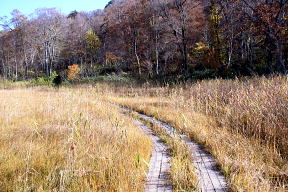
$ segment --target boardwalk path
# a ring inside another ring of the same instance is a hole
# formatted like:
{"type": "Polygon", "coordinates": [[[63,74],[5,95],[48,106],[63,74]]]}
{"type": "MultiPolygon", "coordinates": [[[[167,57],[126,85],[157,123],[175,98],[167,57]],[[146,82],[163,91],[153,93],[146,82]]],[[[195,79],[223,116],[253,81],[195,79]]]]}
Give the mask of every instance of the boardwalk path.
{"type": "MultiPolygon", "coordinates": [[[[202,146],[193,141],[185,135],[178,134],[175,128],[168,124],[143,114],[136,112],[140,117],[155,124],[157,124],[165,130],[168,135],[172,137],[180,137],[185,143],[188,146],[192,156],[193,162],[196,168],[199,184],[200,191],[205,192],[223,192],[228,191],[228,186],[224,176],[221,172],[217,167],[216,162],[211,155],[204,150],[202,146]]],[[[158,191],[154,187],[148,188],[144,191],[150,192],[158,191]]],[[[149,173],[155,171],[152,164],[149,169],[149,173]]],[[[148,178],[148,187],[149,185],[153,186],[153,182],[149,182],[148,178]]],[[[149,135],[153,135],[151,131],[147,128],[149,131],[149,135]]],[[[159,139],[159,141],[153,140],[154,143],[161,142],[159,139]]],[[[151,160],[152,163],[158,160],[151,160]]],[[[123,107],[123,109],[128,110],[127,108],[123,107]]],[[[155,154],[154,157],[152,155],[152,159],[155,158],[155,154]]],[[[166,156],[163,160],[166,161],[166,156]]],[[[150,179],[151,181],[154,179],[150,179]]],[[[164,144],[159,144],[162,145],[164,144]]]]}
{"type": "Polygon", "coordinates": [[[155,136],[151,130],[145,125],[141,122],[137,120],[133,121],[150,137],[153,142],[153,147],[152,156],[150,160],[149,170],[147,176],[147,181],[146,186],[144,191],[147,192],[172,192],[172,185],[169,184],[169,178],[170,160],[171,159],[169,155],[168,154],[168,150],[167,145],[164,144],[159,137],[155,136]]]}
{"type": "Polygon", "coordinates": [[[188,146],[192,156],[193,162],[196,167],[200,190],[203,192],[223,192],[227,191],[228,187],[227,183],[224,176],[216,166],[216,162],[211,155],[204,151],[203,147],[190,139],[186,135],[182,135],[178,134],[176,130],[172,126],[168,124],[155,119],[152,117],[147,116],[143,114],[138,113],[139,116],[144,119],[153,123],[157,124],[163,128],[171,137],[179,137],[184,140],[185,144],[188,146]]]}

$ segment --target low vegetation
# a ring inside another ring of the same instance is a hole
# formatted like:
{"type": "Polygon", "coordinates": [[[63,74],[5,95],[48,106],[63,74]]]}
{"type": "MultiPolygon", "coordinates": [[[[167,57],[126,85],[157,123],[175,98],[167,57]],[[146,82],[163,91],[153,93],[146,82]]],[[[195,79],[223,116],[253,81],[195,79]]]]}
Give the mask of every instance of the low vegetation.
{"type": "Polygon", "coordinates": [[[219,80],[203,81],[193,84],[186,84],[173,87],[152,87],[151,85],[126,89],[119,88],[114,88],[109,99],[119,104],[124,105],[140,112],[152,115],[175,126],[180,131],[185,133],[205,146],[207,150],[213,154],[230,183],[232,190],[237,191],[283,191],[287,190],[288,177],[287,175],[288,167],[287,161],[288,141],[287,135],[288,97],[287,77],[275,77],[273,78],[258,78],[238,80],[219,80]]]}
{"type": "MultiPolygon", "coordinates": [[[[151,149],[151,143],[141,130],[124,117],[111,102],[123,105],[171,124],[180,132],[184,133],[201,144],[213,155],[228,181],[232,191],[266,192],[270,191],[281,192],[287,190],[288,180],[288,140],[287,136],[288,114],[288,80],[286,76],[276,77],[227,80],[215,79],[161,87],[146,83],[141,86],[127,82],[100,82],[61,87],[57,89],[45,86],[31,87],[8,86],[0,91],[0,190],[27,190],[54,190],[139,191],[143,190],[145,173],[151,149]]],[[[150,125],[156,134],[162,135],[162,139],[169,145],[172,157],[171,180],[175,190],[192,190],[197,188],[197,180],[194,167],[184,145],[179,141],[170,138],[161,133],[157,127],[150,125]]]]}
{"type": "Polygon", "coordinates": [[[136,160],[140,158],[148,161],[151,149],[151,142],[130,120],[123,117],[116,108],[99,99],[94,89],[88,87],[75,89],[62,88],[58,89],[46,87],[38,87],[36,88],[16,88],[9,90],[0,90],[0,191],[141,191],[144,185],[143,181],[147,167],[144,162],[136,160]]]}

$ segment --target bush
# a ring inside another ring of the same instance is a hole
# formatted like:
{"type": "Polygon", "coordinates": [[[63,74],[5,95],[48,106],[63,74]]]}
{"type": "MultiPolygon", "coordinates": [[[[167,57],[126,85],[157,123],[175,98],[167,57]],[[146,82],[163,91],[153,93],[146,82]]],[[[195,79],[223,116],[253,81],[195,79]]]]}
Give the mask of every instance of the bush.
{"type": "Polygon", "coordinates": [[[60,75],[57,75],[53,80],[53,85],[57,87],[59,87],[62,83],[62,79],[60,75]]]}
{"type": "Polygon", "coordinates": [[[136,82],[136,80],[123,75],[107,75],[103,76],[98,76],[82,78],[80,81],[74,83],[88,83],[92,84],[100,82],[107,83],[118,84],[122,85],[124,84],[128,84],[132,83],[132,84],[136,82]]]}
{"type": "Polygon", "coordinates": [[[79,79],[80,75],[80,69],[79,65],[75,64],[74,64],[70,66],[68,66],[68,69],[67,74],[68,80],[74,80],[79,79]]]}
{"type": "Polygon", "coordinates": [[[35,79],[32,79],[31,82],[32,85],[53,85],[54,78],[55,79],[58,75],[56,72],[52,72],[51,76],[50,77],[45,75],[42,76],[35,79]]]}

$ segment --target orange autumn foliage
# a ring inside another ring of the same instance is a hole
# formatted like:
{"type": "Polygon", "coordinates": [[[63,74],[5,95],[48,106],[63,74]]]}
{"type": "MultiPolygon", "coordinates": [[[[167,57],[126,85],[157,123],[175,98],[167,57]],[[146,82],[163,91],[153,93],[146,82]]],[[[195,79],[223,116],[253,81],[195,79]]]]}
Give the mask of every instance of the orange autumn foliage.
{"type": "Polygon", "coordinates": [[[121,57],[117,56],[112,52],[107,52],[106,55],[106,60],[108,65],[115,65],[116,63],[122,59],[121,57]]]}
{"type": "Polygon", "coordinates": [[[69,80],[74,80],[79,78],[80,73],[80,69],[79,65],[75,64],[72,64],[74,65],[68,66],[68,68],[67,75],[69,80]]]}

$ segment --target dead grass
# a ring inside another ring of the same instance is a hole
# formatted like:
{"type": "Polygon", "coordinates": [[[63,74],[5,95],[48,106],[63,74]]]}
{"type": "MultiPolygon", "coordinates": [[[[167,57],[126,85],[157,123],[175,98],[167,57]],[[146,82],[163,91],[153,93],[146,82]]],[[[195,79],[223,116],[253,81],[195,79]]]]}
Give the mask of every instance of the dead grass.
{"type": "Polygon", "coordinates": [[[140,157],[149,162],[151,142],[129,119],[125,119],[116,108],[99,99],[98,93],[93,89],[88,87],[75,89],[62,88],[58,90],[47,88],[24,88],[8,90],[0,90],[0,191],[126,191],[141,191],[144,185],[143,181],[147,167],[144,162],[136,160],[140,157]]]}
{"type": "MultiPolygon", "coordinates": [[[[62,88],[58,91],[48,88],[44,88],[0,90],[0,191],[116,191],[141,191],[143,187],[144,170],[146,165],[138,159],[149,159],[151,144],[148,138],[127,119],[123,119],[118,110],[107,102],[113,102],[127,106],[167,122],[205,146],[208,151],[215,157],[219,165],[226,176],[233,191],[266,192],[271,191],[276,192],[287,191],[288,185],[288,88],[288,77],[274,77],[272,78],[256,78],[248,80],[214,80],[176,86],[154,87],[148,84],[141,87],[97,84],[93,87],[81,86],[74,88],[62,88]]],[[[180,162],[184,159],[180,157],[172,160],[176,170],[172,166],[171,175],[177,175],[174,184],[179,190],[185,188],[185,182],[190,182],[185,175],[187,170],[193,174],[193,168],[187,168],[191,164],[180,162]]],[[[179,142],[175,141],[168,144],[175,147],[181,146],[179,142]]]]}
{"type": "Polygon", "coordinates": [[[193,84],[188,84],[175,87],[151,87],[131,88],[125,91],[118,87],[110,92],[111,96],[109,100],[116,102],[155,117],[171,124],[194,139],[206,146],[207,150],[211,152],[216,159],[226,176],[233,191],[239,191],[260,192],[271,191],[283,191],[287,190],[288,180],[288,166],[287,162],[288,140],[288,81],[287,77],[275,77],[270,79],[264,78],[256,78],[248,80],[220,80],[204,81],[193,84]]]}

